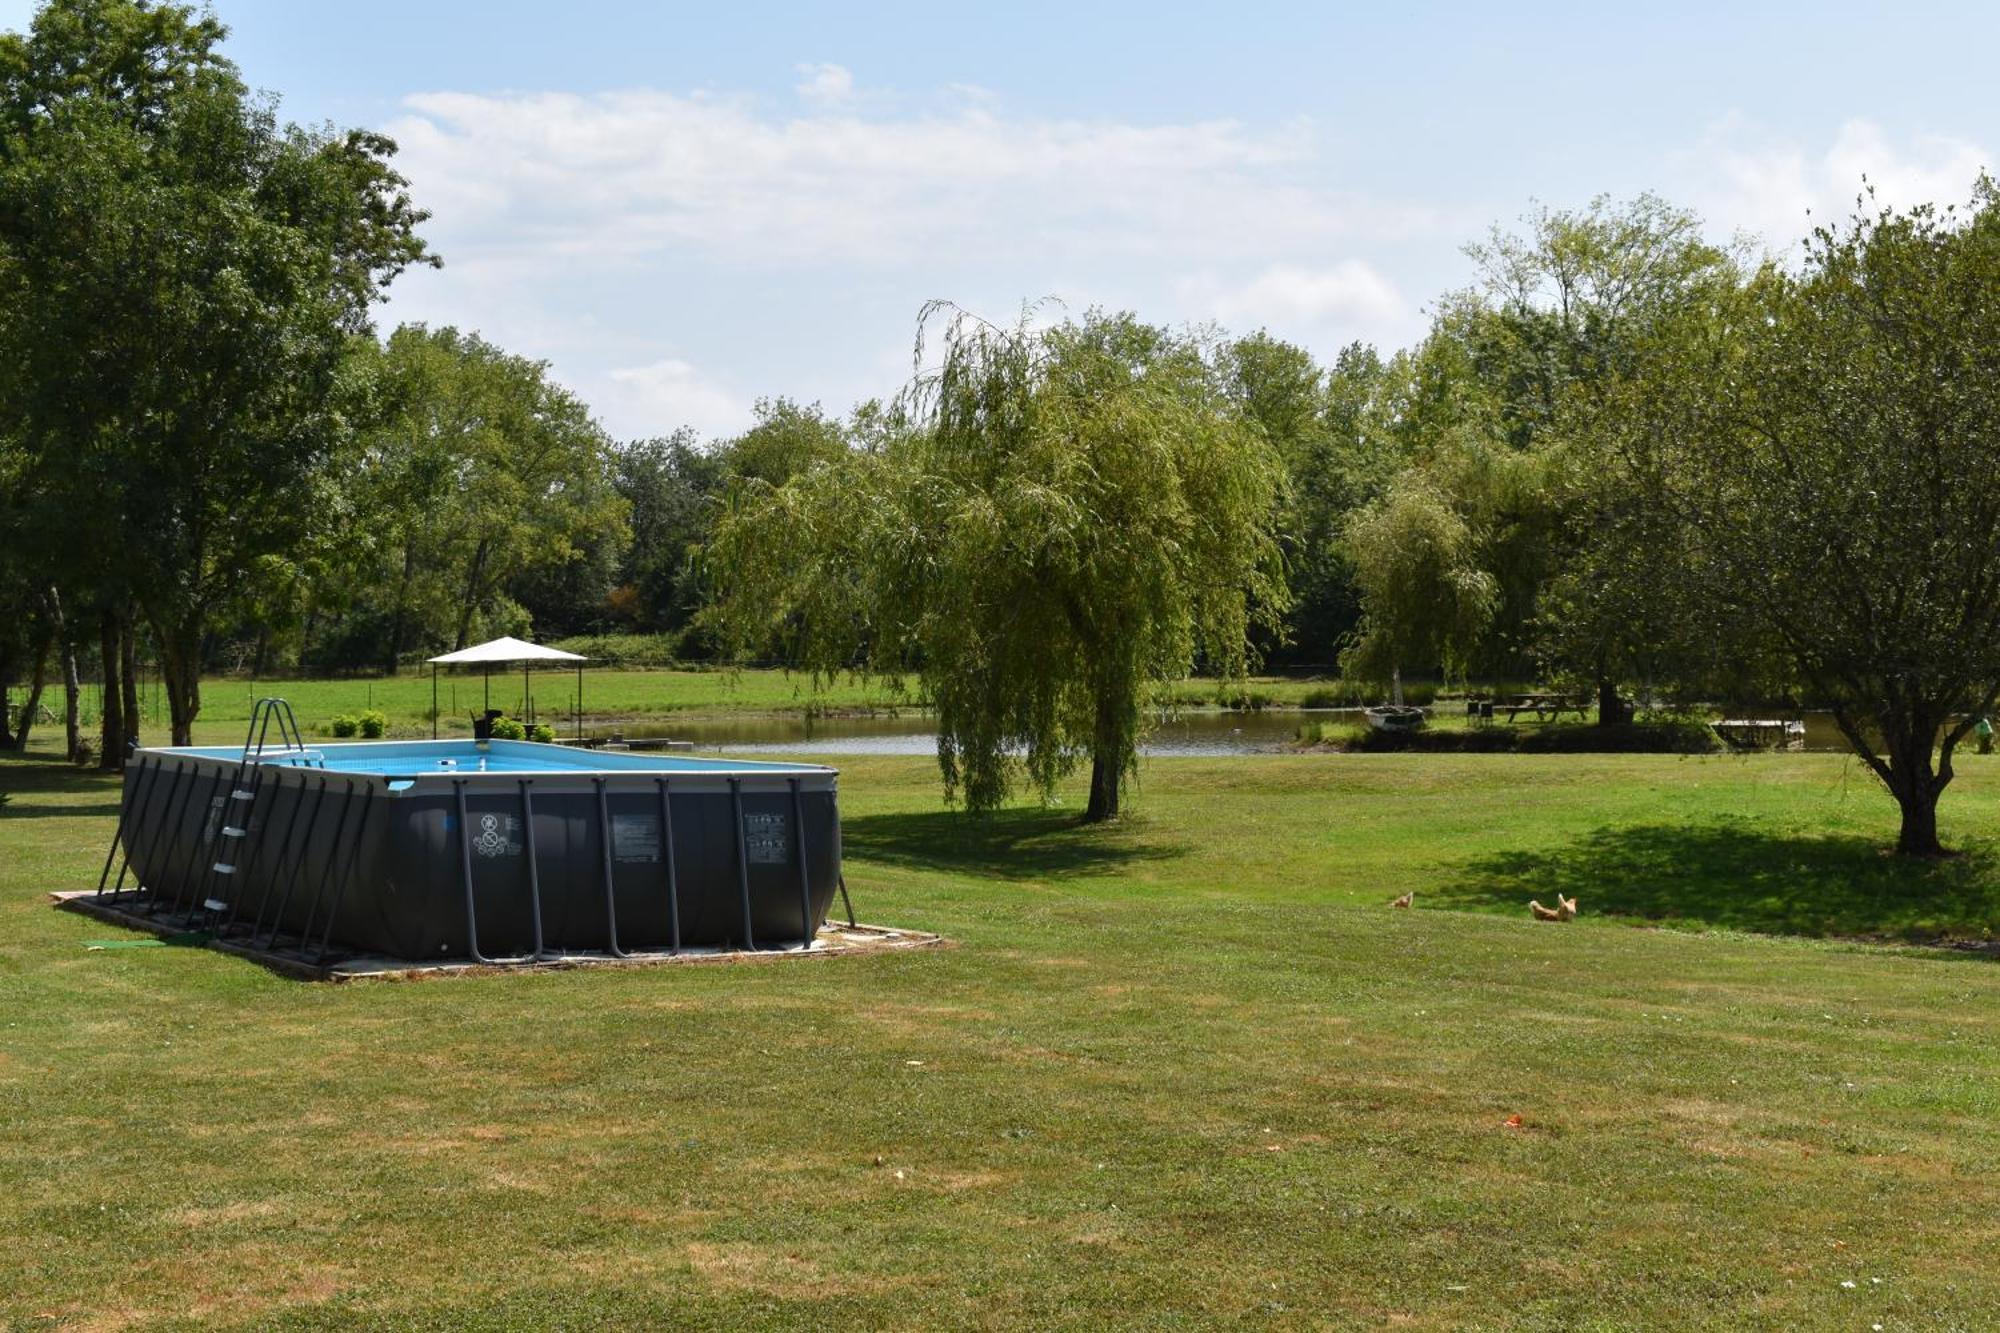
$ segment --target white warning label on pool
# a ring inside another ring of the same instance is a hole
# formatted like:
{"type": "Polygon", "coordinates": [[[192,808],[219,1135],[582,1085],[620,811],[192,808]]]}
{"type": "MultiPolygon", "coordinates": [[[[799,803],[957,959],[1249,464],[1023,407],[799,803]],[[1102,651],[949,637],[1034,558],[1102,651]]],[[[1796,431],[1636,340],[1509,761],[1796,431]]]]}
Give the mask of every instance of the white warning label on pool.
{"type": "Polygon", "coordinates": [[[744,831],[747,861],[752,864],[785,864],[789,859],[787,816],[782,813],[768,814],[745,814],[744,819],[744,831]]]}
{"type": "Polygon", "coordinates": [[[473,816],[471,820],[472,835],[471,844],[472,850],[481,857],[495,858],[506,855],[518,855],[522,849],[522,828],[519,818],[509,815],[488,813],[473,816]]]}
{"type": "Polygon", "coordinates": [[[618,862],[658,862],[660,854],[660,829],[658,815],[613,815],[611,821],[613,832],[613,855],[618,862]]]}

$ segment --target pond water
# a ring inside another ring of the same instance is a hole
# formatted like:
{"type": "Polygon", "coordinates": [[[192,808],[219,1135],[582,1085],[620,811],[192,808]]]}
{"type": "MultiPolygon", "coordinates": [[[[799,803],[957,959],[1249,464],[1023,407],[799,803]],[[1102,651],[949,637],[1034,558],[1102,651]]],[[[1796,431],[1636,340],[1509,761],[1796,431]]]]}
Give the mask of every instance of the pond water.
{"type": "MultiPolygon", "coordinates": [[[[891,716],[805,718],[791,716],[697,719],[637,722],[593,729],[592,735],[608,735],[614,730],[630,738],[669,738],[688,741],[702,752],[846,754],[857,755],[933,755],[936,741],[934,720],[924,713],[912,712],[891,716]]],[[[1308,722],[1344,721],[1360,723],[1360,709],[1271,709],[1241,713],[1214,711],[1187,712],[1159,723],[1141,744],[1141,753],[1151,756],[1188,757],[1267,753],[1284,749],[1293,742],[1297,729],[1308,722]]],[[[1845,752],[1847,747],[1827,715],[1807,714],[1806,750],[1845,752]]]]}
{"type": "MultiPolygon", "coordinates": [[[[594,736],[616,730],[628,737],[662,737],[690,741],[701,752],[849,754],[854,755],[934,755],[936,746],[935,720],[928,715],[914,712],[891,716],[808,718],[778,717],[694,719],[636,723],[591,730],[594,736]]],[[[1162,756],[1206,756],[1268,752],[1280,749],[1292,741],[1297,728],[1308,720],[1360,719],[1356,710],[1270,710],[1248,713],[1190,712],[1157,725],[1141,746],[1142,754],[1162,756]]]]}

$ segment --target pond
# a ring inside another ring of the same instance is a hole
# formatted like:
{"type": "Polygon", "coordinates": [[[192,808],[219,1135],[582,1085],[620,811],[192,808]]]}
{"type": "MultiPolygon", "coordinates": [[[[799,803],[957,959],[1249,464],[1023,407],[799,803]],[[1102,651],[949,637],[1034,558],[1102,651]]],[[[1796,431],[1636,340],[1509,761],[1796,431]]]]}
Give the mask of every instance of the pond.
{"type": "MultiPolygon", "coordinates": [[[[614,729],[629,738],[668,738],[689,741],[702,752],[847,754],[854,755],[934,755],[936,747],[935,719],[925,713],[914,712],[895,715],[808,718],[781,716],[646,721],[592,729],[592,735],[607,735],[614,729]]],[[[1298,727],[1309,720],[1360,719],[1357,710],[1269,710],[1243,713],[1208,711],[1186,713],[1157,725],[1140,748],[1148,756],[1206,756],[1273,752],[1291,743],[1298,727]]]]}
{"type": "MultiPolygon", "coordinates": [[[[630,722],[591,730],[593,735],[606,736],[614,730],[629,738],[667,738],[689,741],[702,752],[843,755],[934,755],[936,738],[934,719],[920,711],[890,715],[806,718],[793,715],[630,722]]],[[[1283,750],[1291,744],[1299,727],[1309,722],[1361,720],[1360,709],[1268,709],[1254,712],[1190,711],[1166,720],[1154,728],[1141,745],[1142,754],[1160,757],[1199,757],[1267,753],[1283,750]]],[[[1806,714],[1806,750],[1844,752],[1848,748],[1827,714],[1806,714]]]]}

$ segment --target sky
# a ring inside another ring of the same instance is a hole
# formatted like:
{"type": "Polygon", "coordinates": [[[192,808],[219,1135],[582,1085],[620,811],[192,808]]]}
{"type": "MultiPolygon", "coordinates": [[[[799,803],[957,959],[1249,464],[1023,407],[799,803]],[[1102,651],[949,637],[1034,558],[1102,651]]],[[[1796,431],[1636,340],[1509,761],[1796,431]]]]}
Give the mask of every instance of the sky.
{"type": "MultiPolygon", "coordinates": [[[[1982,167],[2000,169],[2000,5],[1620,5],[1336,4],[685,5],[624,0],[213,0],[232,33],[225,50],[291,120],[386,130],[445,267],[400,277],[377,323],[451,324],[549,364],[617,438],[740,431],[760,398],[785,395],[839,413],[908,381],[919,308],[937,298],[1003,321],[1037,298],[1132,311],[1153,322],[1270,330],[1327,358],[1357,338],[1390,350],[1421,338],[1436,298],[1474,279],[1462,247],[1540,204],[1561,208],[1652,190],[1700,212],[1718,239],[1749,233],[1783,256],[1816,220],[1845,215],[1866,176],[1886,202],[1964,201],[1982,167]]],[[[33,4],[0,0],[0,28],[24,27],[33,4]]]]}

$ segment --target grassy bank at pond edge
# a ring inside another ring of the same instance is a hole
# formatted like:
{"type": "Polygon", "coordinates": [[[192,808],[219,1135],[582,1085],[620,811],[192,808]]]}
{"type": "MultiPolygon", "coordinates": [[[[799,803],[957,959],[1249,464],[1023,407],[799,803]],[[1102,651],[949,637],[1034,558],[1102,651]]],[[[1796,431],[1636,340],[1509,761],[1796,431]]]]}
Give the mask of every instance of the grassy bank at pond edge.
{"type": "Polygon", "coordinates": [[[1967,760],[1943,807],[1946,838],[1974,852],[1947,866],[1908,866],[1882,855],[1894,808],[1854,765],[1833,756],[1298,756],[1146,762],[1129,819],[1099,829],[1032,807],[975,823],[939,808],[934,764],[891,757],[841,760],[849,878],[864,918],[941,930],[962,946],[945,952],[750,968],[553,974],[412,985],[305,986],[201,949],[83,950],[109,928],[48,908],[45,890],[93,883],[116,808],[110,783],[42,762],[0,762],[0,1115],[0,1321],[331,1327],[378,1321],[495,1328],[556,1322],[873,1327],[1008,1322],[1125,1324],[1146,1312],[1291,1326],[1400,1321],[1416,1327],[1976,1327],[2000,1301],[1990,1250],[2000,1235],[2000,972],[1977,956],[1745,933],[1978,934],[1996,917],[2000,761],[1967,760]],[[1519,899],[1575,893],[1586,915],[1565,927],[1528,922],[1519,899]],[[1634,929],[1612,910],[1711,930],[1634,929]],[[1418,911],[1382,906],[1414,888],[1418,911]]]}

